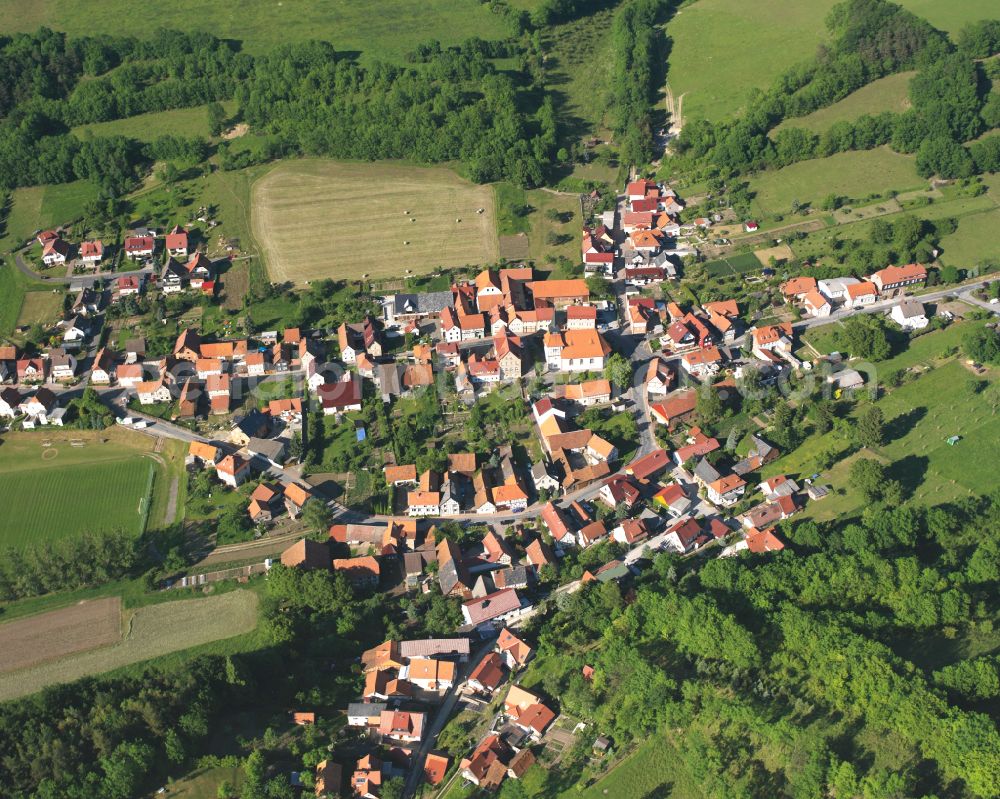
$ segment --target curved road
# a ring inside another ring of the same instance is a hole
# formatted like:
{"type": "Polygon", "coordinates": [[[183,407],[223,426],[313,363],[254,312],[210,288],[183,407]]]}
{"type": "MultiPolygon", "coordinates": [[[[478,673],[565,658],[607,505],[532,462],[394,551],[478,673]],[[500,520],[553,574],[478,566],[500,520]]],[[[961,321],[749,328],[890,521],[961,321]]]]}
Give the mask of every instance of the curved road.
{"type": "Polygon", "coordinates": [[[45,284],[68,285],[81,280],[92,279],[116,278],[127,276],[147,276],[153,273],[153,267],[145,267],[141,269],[128,271],[104,272],[87,273],[79,275],[54,277],[38,275],[24,260],[22,256],[23,250],[14,254],[15,266],[28,278],[45,284]]]}

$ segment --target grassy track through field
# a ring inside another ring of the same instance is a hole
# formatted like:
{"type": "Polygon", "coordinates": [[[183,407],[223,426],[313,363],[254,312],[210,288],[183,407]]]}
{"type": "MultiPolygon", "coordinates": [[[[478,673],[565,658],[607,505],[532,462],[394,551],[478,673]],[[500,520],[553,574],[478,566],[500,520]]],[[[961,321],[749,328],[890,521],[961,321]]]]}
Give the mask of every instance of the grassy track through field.
{"type": "Polygon", "coordinates": [[[312,159],[283,162],[254,184],[251,191],[251,218],[255,236],[265,253],[271,280],[301,282],[319,279],[360,279],[365,273],[373,277],[402,277],[408,269],[419,275],[440,268],[495,262],[498,252],[492,187],[471,184],[444,167],[420,167],[397,163],[347,163],[312,159]]]}
{"type": "Polygon", "coordinates": [[[257,625],[258,596],[251,591],[240,589],[212,597],[172,601],[138,608],[127,621],[126,632],[118,643],[0,676],[0,700],[6,700],[33,693],[49,685],[68,682],[200,645],[248,633],[257,625]]]}
{"type": "Polygon", "coordinates": [[[34,615],[0,625],[0,672],[7,672],[29,667],[80,652],[115,643],[121,637],[121,598],[116,596],[81,602],[61,609],[34,615]]]}

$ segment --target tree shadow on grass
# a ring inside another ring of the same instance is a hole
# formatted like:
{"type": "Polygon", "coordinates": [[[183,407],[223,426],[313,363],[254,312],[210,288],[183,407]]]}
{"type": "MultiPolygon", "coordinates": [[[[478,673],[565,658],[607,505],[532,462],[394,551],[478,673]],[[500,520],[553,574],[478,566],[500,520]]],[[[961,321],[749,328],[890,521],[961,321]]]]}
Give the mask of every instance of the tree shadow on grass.
{"type": "Polygon", "coordinates": [[[886,440],[890,442],[902,438],[911,432],[920,421],[926,417],[928,410],[925,406],[917,406],[895,417],[888,422],[885,427],[886,440]]]}
{"type": "Polygon", "coordinates": [[[664,799],[671,794],[674,786],[672,782],[665,781],[641,796],[637,799],[664,799]]]}
{"type": "Polygon", "coordinates": [[[929,459],[924,456],[909,455],[891,464],[886,473],[887,478],[898,480],[903,488],[904,496],[912,496],[918,487],[924,482],[929,464],[929,459]]]}

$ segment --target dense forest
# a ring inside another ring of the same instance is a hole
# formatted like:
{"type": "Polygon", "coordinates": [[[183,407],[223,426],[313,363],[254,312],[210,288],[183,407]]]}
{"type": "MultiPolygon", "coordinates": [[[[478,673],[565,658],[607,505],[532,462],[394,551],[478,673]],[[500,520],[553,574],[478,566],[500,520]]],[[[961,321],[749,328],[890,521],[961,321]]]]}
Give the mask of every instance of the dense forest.
{"type": "Polygon", "coordinates": [[[72,38],[43,28],[35,34],[20,34],[0,41],[0,184],[2,188],[85,179],[96,181],[108,195],[119,195],[132,187],[153,160],[179,157],[195,162],[208,156],[208,143],[167,135],[149,145],[119,136],[78,137],[69,131],[73,126],[235,98],[241,103],[237,115],[265,135],[260,146],[234,153],[221,144],[223,167],[235,168],[287,154],[304,153],[363,159],[404,158],[420,162],[459,161],[470,178],[477,181],[507,179],[525,187],[542,184],[557,152],[557,127],[551,100],[523,72],[497,71],[493,59],[521,55],[521,44],[475,40],[447,50],[433,42],[419,50],[406,68],[379,63],[364,67],[326,42],[310,42],[282,47],[256,58],[240,51],[238,45],[206,34],[159,31],[149,40],[115,37],[72,38]]]}
{"type": "Polygon", "coordinates": [[[1000,21],[985,20],[967,25],[954,44],[925,21],[888,0],[846,0],[832,9],[828,22],[830,41],[812,62],[795,67],[779,77],[768,91],[751,93],[744,113],[735,121],[713,124],[701,119],[688,121],[676,145],[681,163],[730,176],[832,154],[887,145],[901,153],[915,153],[920,176],[964,177],[1000,168],[1000,133],[973,140],[1000,125],[1000,94],[991,89],[991,79],[997,78],[1000,65],[980,60],[1000,51],[1000,21]],[[830,105],[880,77],[911,69],[918,71],[909,86],[910,109],[901,113],[886,112],[835,123],[823,135],[790,125],[771,137],[767,134],[780,123],[830,105]]]}
{"type": "MultiPolygon", "coordinates": [[[[1000,737],[994,720],[1000,689],[1000,662],[995,653],[1000,571],[1000,495],[930,509],[875,501],[862,517],[839,523],[785,522],[789,547],[781,553],[693,563],[660,556],[627,597],[615,584],[595,584],[576,594],[561,596],[554,614],[538,625],[541,687],[567,710],[593,722],[621,747],[666,735],[706,797],[866,797],[991,797],[1000,794],[1000,737]],[[580,676],[585,663],[596,669],[591,681],[580,676]]],[[[587,779],[588,741],[567,756],[534,796],[549,796],[587,779]]]]}

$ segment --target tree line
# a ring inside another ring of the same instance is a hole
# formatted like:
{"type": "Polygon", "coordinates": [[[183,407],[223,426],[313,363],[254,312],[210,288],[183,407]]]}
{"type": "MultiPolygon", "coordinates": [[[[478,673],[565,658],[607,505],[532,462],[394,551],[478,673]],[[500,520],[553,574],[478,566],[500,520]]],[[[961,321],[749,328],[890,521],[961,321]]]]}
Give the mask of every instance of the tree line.
{"type": "MultiPolygon", "coordinates": [[[[997,660],[994,656],[962,657],[960,647],[946,659],[922,658],[920,642],[931,635],[958,639],[992,629],[1000,564],[1000,494],[930,508],[875,499],[858,517],[826,523],[785,522],[781,534],[789,544],[783,552],[694,562],[660,555],[627,592],[613,584],[592,583],[573,595],[559,596],[552,613],[527,632],[539,636],[538,660],[524,681],[530,686],[533,673],[542,691],[613,739],[617,750],[663,735],[707,796],[862,796],[878,799],[906,796],[994,796],[1000,789],[1000,741],[992,699],[1000,692],[997,660]],[[889,734],[901,749],[901,763],[891,773],[866,756],[864,739],[889,734]],[[592,678],[582,677],[583,664],[594,668],[592,678]]],[[[550,771],[541,795],[552,795],[597,776],[589,757],[589,740],[564,754],[559,767],[550,771]]]]}
{"type": "Polygon", "coordinates": [[[221,146],[223,167],[237,168],[294,153],[369,160],[399,158],[425,163],[460,161],[468,178],[479,182],[509,180],[523,186],[541,185],[558,152],[556,120],[550,97],[530,89],[523,73],[498,72],[491,59],[523,53],[518,42],[488,42],[475,38],[449,49],[432,42],[411,54],[413,65],[361,64],[326,43],[314,41],[279,47],[259,57],[240,52],[236,44],[207,35],[160,31],[148,42],[123,37],[73,38],[43,29],[0,41],[0,77],[10,78],[0,91],[0,187],[66,182],[81,178],[97,182],[108,195],[120,195],[133,187],[148,164],[163,158],[198,163],[210,154],[207,142],[167,134],[149,146],[121,136],[77,137],[68,128],[84,123],[108,121],[143,113],[209,103],[214,136],[223,128],[217,100],[237,97],[240,117],[264,135],[255,146],[221,146]]]}

